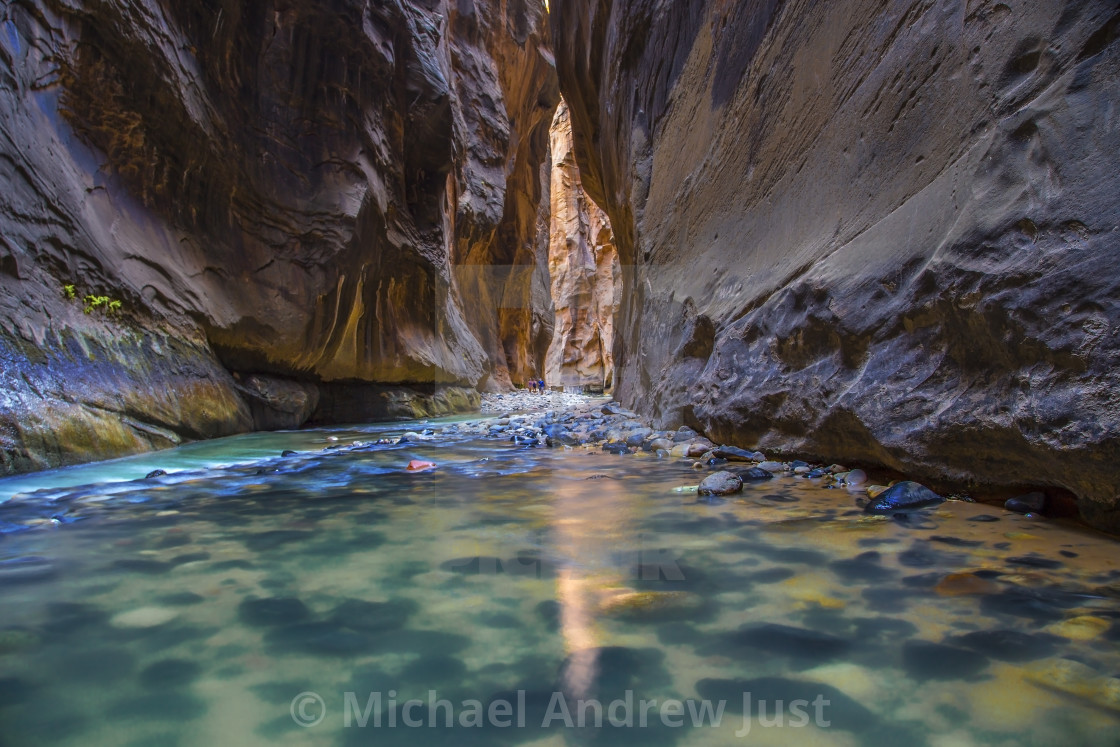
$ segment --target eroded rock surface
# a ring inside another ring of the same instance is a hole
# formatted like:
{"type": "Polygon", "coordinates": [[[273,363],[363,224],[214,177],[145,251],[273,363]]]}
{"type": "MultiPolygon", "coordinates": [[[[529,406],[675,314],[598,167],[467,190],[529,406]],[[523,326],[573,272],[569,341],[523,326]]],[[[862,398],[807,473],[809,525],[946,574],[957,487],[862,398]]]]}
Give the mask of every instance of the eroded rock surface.
{"type": "Polygon", "coordinates": [[[552,14],[557,62],[587,192],[610,214],[626,287],[616,331],[617,396],[665,426],[685,421],[717,440],[766,450],[885,465],[918,477],[1001,486],[1061,487],[1077,494],[1083,516],[1103,529],[1120,530],[1120,393],[1120,274],[1117,270],[1120,140],[1113,113],[1120,94],[1120,18],[1112,2],[836,2],[656,2],[652,0],[554,0],[552,14]]]}
{"type": "Polygon", "coordinates": [[[541,230],[549,125],[558,97],[543,8],[531,0],[260,2],[34,0],[5,6],[0,22],[0,338],[5,386],[0,404],[0,443],[5,471],[61,464],[256,427],[291,426],[310,416],[357,418],[350,405],[415,412],[478,399],[462,389],[495,386],[540,365],[551,334],[547,278],[547,231],[541,230]],[[354,393],[368,382],[409,388],[430,399],[419,405],[410,394],[354,393]],[[104,299],[87,314],[85,296],[104,299]]]}
{"type": "Polygon", "coordinates": [[[555,316],[553,337],[546,358],[546,382],[550,385],[609,388],[613,382],[613,324],[621,299],[621,272],[609,220],[606,215],[584,192],[574,154],[569,112],[565,102],[560,103],[550,129],[551,177],[551,219],[548,263],[555,316]]]}

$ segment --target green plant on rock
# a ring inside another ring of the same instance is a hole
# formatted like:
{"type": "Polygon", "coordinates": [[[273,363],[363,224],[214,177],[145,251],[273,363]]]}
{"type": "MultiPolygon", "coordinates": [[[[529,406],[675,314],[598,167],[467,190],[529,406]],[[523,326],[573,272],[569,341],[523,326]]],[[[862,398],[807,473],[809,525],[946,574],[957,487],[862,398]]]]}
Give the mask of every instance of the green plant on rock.
{"type": "Polygon", "coordinates": [[[104,313],[113,314],[118,312],[121,307],[121,301],[102,295],[87,295],[84,299],[85,304],[84,311],[85,314],[90,314],[97,309],[102,309],[104,313]]]}
{"type": "Polygon", "coordinates": [[[71,284],[63,285],[63,294],[66,299],[71,300],[76,298],[76,291],[75,286],[71,284]]]}

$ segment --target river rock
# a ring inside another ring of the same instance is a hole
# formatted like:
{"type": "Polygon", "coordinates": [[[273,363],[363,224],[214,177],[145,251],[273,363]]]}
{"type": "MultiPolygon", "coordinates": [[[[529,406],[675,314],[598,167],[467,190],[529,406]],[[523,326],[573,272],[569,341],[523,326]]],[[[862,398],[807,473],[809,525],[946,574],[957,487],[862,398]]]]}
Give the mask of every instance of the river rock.
{"type": "Polygon", "coordinates": [[[625,441],[629,447],[640,447],[642,445],[652,432],[652,430],[648,428],[640,428],[633,431],[626,437],[625,441]]]}
{"type": "Polygon", "coordinates": [[[757,465],[761,469],[773,473],[784,472],[786,468],[784,463],[775,461],[764,461],[757,465]]]}
{"type": "Polygon", "coordinates": [[[689,442],[686,454],[686,456],[694,458],[703,456],[712,448],[713,444],[706,439],[697,439],[689,442]]]}
{"type": "Polygon", "coordinates": [[[148,628],[157,627],[168,623],[175,619],[179,614],[176,610],[168,608],[150,606],[138,608],[117,614],[110,619],[110,624],[119,628],[148,628]]]}
{"type": "Polygon", "coordinates": [[[1006,510],[1022,514],[1041,512],[1045,509],[1046,503],[1046,495],[1041,492],[1033,492],[1022,495],[1010,499],[1005,502],[1004,507],[1006,510]]]}
{"type": "Polygon", "coordinates": [[[755,457],[755,453],[749,452],[743,449],[733,446],[724,445],[713,449],[713,456],[730,461],[745,462],[757,461],[755,457]]]}
{"type": "Polygon", "coordinates": [[[865,510],[869,513],[887,513],[925,508],[937,505],[944,502],[944,498],[919,483],[908,481],[904,481],[892,486],[866,505],[865,510]]]}
{"type": "Polygon", "coordinates": [[[854,469],[844,475],[844,481],[847,485],[856,486],[865,484],[868,480],[867,474],[862,469],[854,469]]]}
{"type": "Polygon", "coordinates": [[[774,479],[775,475],[769,471],[759,467],[754,467],[744,472],[740,473],[741,478],[745,481],[758,482],[774,479]]]}
{"type": "Polygon", "coordinates": [[[673,441],[677,443],[691,441],[700,435],[692,429],[682,425],[672,436],[673,441]]]}
{"type": "Polygon", "coordinates": [[[664,438],[656,438],[649,445],[649,450],[654,452],[661,451],[671,452],[674,447],[673,443],[670,439],[664,438]]]}
{"type": "Polygon", "coordinates": [[[737,493],[743,490],[743,480],[736,473],[722,471],[713,473],[704,479],[700,484],[697,491],[699,496],[723,496],[737,493]]]}

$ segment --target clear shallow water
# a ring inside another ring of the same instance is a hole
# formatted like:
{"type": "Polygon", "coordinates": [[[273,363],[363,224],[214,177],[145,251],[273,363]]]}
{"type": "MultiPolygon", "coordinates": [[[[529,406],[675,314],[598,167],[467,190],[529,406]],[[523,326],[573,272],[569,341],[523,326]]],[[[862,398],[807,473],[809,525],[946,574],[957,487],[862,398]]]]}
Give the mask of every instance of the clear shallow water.
{"type": "MultiPolygon", "coordinates": [[[[10,531],[0,536],[0,744],[161,745],[263,744],[553,745],[884,744],[1114,744],[1120,705],[1120,573],[1112,540],[980,506],[953,502],[902,521],[864,517],[850,495],[790,477],[751,487],[733,501],[706,504],[673,489],[700,480],[688,464],[644,455],[617,457],[595,451],[528,449],[492,440],[448,439],[426,444],[354,447],[349,443],[417,428],[417,424],[245,436],[63,473],[65,479],[130,479],[158,467],[185,470],[156,480],[53,489],[0,504],[0,522],[10,531]],[[567,728],[553,705],[559,691],[577,722],[577,701],[622,702],[614,714],[624,724],[626,691],[632,692],[632,727],[567,728]],[[483,715],[483,727],[430,728],[429,690],[450,704],[454,722],[472,724],[470,701],[511,703],[514,727],[483,715]],[[661,721],[660,708],[667,698],[726,705],[720,727],[661,721]],[[827,699],[819,724],[810,705],[805,727],[791,703],[827,699]],[[380,694],[383,720],[358,723],[372,693],[380,694]],[[436,471],[410,475],[403,468],[413,458],[438,462],[436,471]],[[757,713],[763,700],[766,719],[743,719],[743,693],[757,713]],[[642,729],[639,701],[655,700],[642,729]],[[778,702],[784,702],[785,727],[773,726],[778,702]],[[405,714],[403,703],[412,697],[424,703],[405,714]]],[[[51,484],[48,474],[20,483],[23,489],[51,484]]]]}

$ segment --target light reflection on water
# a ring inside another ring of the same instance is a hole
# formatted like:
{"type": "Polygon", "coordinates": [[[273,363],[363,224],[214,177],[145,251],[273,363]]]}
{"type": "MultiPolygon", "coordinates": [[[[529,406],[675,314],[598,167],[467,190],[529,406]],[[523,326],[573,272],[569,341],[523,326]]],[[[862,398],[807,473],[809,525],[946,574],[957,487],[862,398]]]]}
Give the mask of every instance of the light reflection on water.
{"type": "MultiPolygon", "coordinates": [[[[902,522],[863,516],[850,495],[789,477],[752,488],[725,503],[701,503],[672,489],[699,481],[689,464],[642,455],[522,448],[500,441],[449,439],[431,443],[353,448],[350,443],[421,425],[251,435],[86,469],[54,490],[0,505],[0,526],[34,528],[0,535],[0,738],[6,744],[602,744],[683,745],[742,744],[741,693],[772,701],[824,693],[832,702],[831,727],[752,728],[751,744],[1112,744],[1120,705],[1115,546],[1110,540],[980,506],[952,503],[902,522]],[[408,698],[493,701],[522,690],[528,712],[526,728],[418,729],[343,726],[344,694],[391,691],[399,704],[408,698]],[[721,728],[571,729],[538,727],[552,692],[607,703],[631,690],[639,698],[722,698],[730,703],[721,728]],[[322,695],[328,714],[319,725],[303,729],[292,720],[291,699],[307,690],[322,695]],[[182,471],[156,480],[76,487],[78,481],[136,478],[157,467],[182,471]],[[435,472],[408,475],[403,468],[411,458],[437,462],[435,472]]],[[[47,485],[52,475],[39,475],[20,490],[47,485]]]]}

